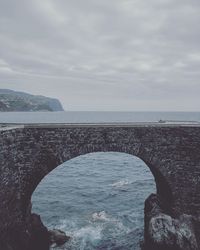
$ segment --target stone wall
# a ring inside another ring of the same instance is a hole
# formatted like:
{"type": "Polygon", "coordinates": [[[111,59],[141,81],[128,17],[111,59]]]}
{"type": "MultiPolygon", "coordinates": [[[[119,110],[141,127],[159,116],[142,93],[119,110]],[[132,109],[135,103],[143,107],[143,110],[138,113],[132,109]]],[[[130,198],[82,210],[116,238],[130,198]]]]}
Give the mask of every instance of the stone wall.
{"type": "Polygon", "coordinates": [[[83,126],[79,126],[51,128],[46,127],[40,128],[31,127],[0,131],[0,216],[1,220],[0,225],[0,249],[23,250],[29,250],[31,231],[30,219],[31,211],[30,203],[32,194],[39,183],[48,173],[62,163],[72,158],[83,154],[100,151],[105,152],[109,151],[122,152],[134,155],[142,159],[150,169],[155,178],[157,189],[157,194],[166,208],[166,212],[175,217],[184,213],[196,216],[200,216],[200,127],[162,126],[138,126],[133,127],[107,126],[83,126]],[[9,242],[9,246],[5,245],[9,242]]]}

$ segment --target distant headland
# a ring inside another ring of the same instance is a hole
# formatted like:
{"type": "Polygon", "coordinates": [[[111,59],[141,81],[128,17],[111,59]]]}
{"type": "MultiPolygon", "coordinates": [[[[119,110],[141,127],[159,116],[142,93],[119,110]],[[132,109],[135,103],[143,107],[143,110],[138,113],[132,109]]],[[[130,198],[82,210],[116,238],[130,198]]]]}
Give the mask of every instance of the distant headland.
{"type": "Polygon", "coordinates": [[[58,99],[43,96],[39,95],[33,95],[23,92],[14,91],[9,89],[0,89],[0,112],[19,111],[62,111],[64,110],[62,106],[62,105],[58,99]]]}

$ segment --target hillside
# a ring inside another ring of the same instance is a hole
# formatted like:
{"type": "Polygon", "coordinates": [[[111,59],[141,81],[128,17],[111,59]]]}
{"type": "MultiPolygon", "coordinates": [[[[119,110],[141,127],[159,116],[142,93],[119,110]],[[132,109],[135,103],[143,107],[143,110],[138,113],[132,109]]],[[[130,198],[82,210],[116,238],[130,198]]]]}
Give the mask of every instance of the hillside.
{"type": "Polygon", "coordinates": [[[0,89],[0,111],[5,111],[3,112],[12,111],[63,111],[63,107],[58,99],[37,95],[33,95],[23,92],[19,92],[7,89],[0,89]]]}

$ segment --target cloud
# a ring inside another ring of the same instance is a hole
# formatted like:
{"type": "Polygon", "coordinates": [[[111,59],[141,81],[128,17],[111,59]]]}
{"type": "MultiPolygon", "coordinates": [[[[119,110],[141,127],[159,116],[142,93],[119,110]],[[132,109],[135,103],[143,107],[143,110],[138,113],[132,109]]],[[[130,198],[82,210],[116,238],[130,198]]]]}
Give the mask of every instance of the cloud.
{"type": "Polygon", "coordinates": [[[0,0],[0,87],[26,91],[34,93],[54,96],[61,99],[66,109],[77,110],[87,109],[122,110],[178,110],[198,110],[200,102],[198,95],[200,88],[199,80],[200,52],[200,31],[198,27],[200,20],[200,2],[196,0],[179,0],[175,1],[169,0],[104,0],[100,1],[94,0],[71,0],[67,1],[61,0],[32,0],[26,1],[0,0]]]}

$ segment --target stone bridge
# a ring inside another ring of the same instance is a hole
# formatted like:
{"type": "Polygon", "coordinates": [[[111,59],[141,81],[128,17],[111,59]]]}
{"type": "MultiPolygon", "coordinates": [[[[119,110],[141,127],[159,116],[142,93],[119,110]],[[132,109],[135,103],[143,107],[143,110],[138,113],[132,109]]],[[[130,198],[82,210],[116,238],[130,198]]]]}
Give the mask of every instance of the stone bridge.
{"type": "Polygon", "coordinates": [[[176,218],[182,214],[187,214],[195,216],[200,216],[200,126],[193,124],[158,124],[145,123],[143,124],[72,124],[26,125],[0,129],[0,249],[5,250],[11,250],[15,249],[26,250],[32,249],[29,247],[31,235],[30,229],[31,203],[31,196],[37,186],[44,177],[51,171],[64,162],[77,156],[93,152],[106,152],[110,151],[127,153],[138,157],[143,160],[150,169],[155,179],[158,195],[165,207],[166,213],[176,218]]]}

